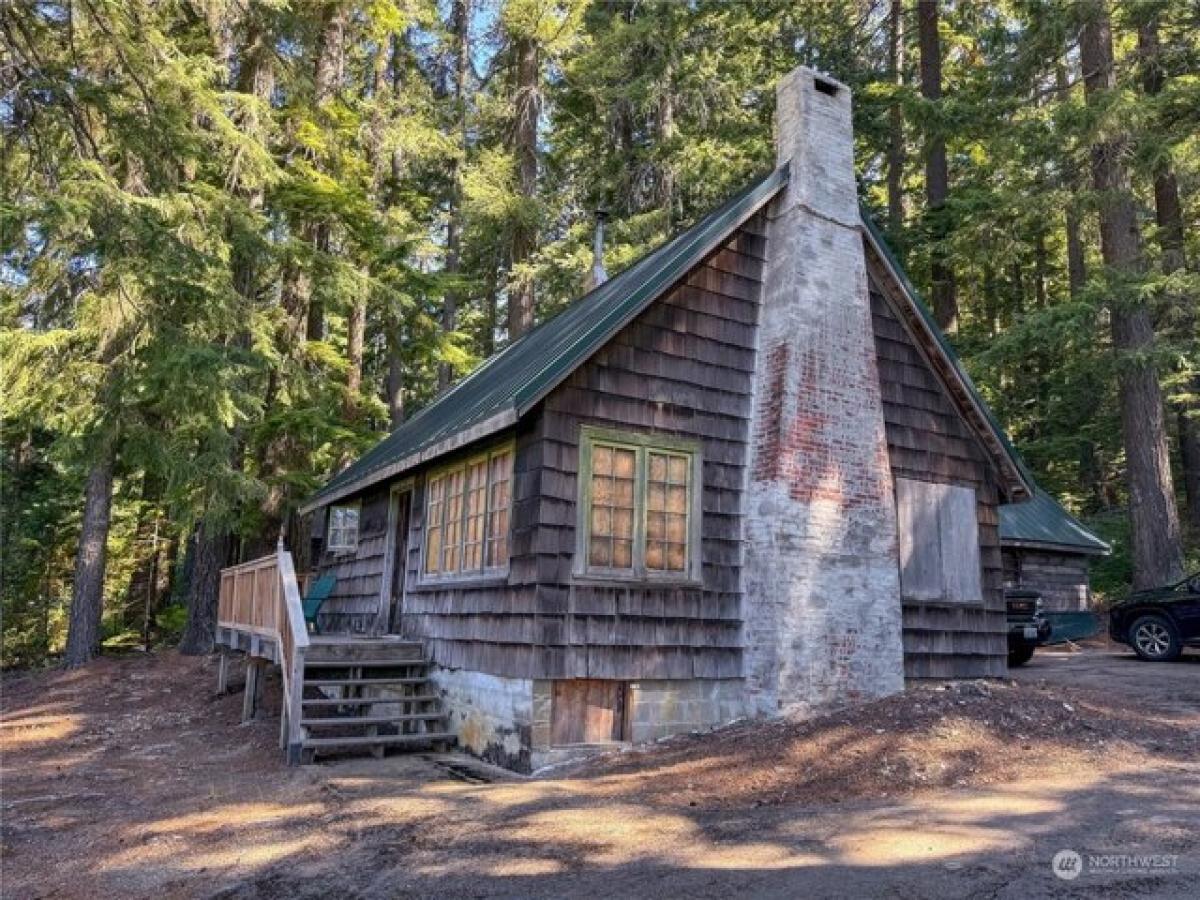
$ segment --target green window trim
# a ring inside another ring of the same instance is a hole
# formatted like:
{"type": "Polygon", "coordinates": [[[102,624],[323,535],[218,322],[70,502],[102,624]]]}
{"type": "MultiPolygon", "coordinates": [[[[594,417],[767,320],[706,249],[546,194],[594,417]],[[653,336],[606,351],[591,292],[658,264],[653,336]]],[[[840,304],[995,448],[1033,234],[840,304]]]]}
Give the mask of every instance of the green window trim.
{"type": "Polygon", "coordinates": [[[699,442],[671,436],[620,431],[581,425],[579,452],[576,543],[573,573],[577,580],[678,584],[699,584],[702,580],[701,528],[702,520],[701,500],[703,459],[699,442]],[[594,456],[597,447],[629,451],[634,453],[633,526],[631,563],[627,568],[591,564],[594,456]],[[649,459],[653,453],[687,460],[685,559],[682,569],[652,568],[647,565],[648,532],[648,481],[649,459]]]}

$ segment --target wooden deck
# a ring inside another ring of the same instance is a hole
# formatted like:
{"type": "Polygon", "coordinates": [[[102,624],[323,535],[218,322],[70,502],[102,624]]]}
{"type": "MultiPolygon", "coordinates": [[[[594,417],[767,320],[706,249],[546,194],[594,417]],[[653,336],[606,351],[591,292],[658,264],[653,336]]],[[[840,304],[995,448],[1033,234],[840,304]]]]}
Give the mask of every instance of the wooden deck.
{"type": "Polygon", "coordinates": [[[222,570],[216,642],[221,651],[217,692],[227,691],[230,653],[239,652],[247,654],[244,719],[255,716],[261,693],[261,676],[268,664],[281,667],[283,698],[280,720],[280,744],[292,765],[320,753],[367,749],[379,757],[387,747],[446,746],[455,740],[446,730],[439,694],[428,679],[429,664],[422,643],[394,635],[310,634],[304,620],[300,586],[289,552],[281,545],[273,555],[222,570]]]}

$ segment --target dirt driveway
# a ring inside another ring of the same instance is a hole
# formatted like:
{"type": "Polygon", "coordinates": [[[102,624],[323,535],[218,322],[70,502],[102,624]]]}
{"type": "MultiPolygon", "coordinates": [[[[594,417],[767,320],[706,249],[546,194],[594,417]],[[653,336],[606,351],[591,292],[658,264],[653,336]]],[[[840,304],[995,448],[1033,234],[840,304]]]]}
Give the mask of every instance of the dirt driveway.
{"type": "Polygon", "coordinates": [[[239,696],[211,697],[212,663],[168,654],[154,659],[107,660],[83,673],[54,673],[5,679],[3,706],[3,897],[649,897],[1048,897],[1074,892],[1103,896],[1194,897],[1200,869],[1200,664],[1148,665],[1098,650],[1079,655],[1039,654],[1014,682],[927,687],[881,703],[806,723],[751,724],[597,762],[576,771],[538,779],[516,778],[453,756],[394,756],[288,769],[278,761],[275,719],[238,726],[239,696]],[[1050,861],[1061,849],[1079,852],[1084,871],[1071,881],[1055,876],[1050,861]]]}
{"type": "Polygon", "coordinates": [[[1179,660],[1169,663],[1151,663],[1140,660],[1128,647],[1105,641],[1080,652],[1071,652],[1065,649],[1039,649],[1028,664],[1011,672],[1013,678],[1024,683],[1070,686],[1086,686],[1111,691],[1116,695],[1151,708],[1186,715],[1200,713],[1200,650],[1187,650],[1179,660]]]}

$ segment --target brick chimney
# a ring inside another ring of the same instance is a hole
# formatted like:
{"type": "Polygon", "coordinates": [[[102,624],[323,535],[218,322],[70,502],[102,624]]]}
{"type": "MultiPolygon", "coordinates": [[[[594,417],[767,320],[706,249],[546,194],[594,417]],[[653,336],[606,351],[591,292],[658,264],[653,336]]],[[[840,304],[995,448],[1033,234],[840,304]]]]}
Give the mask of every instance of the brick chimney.
{"type": "Polygon", "coordinates": [[[904,689],[896,518],[873,336],[854,168],[850,89],[808,68],[797,68],[777,85],[777,162],[790,164],[790,183],[769,209],[768,257],[762,297],[751,456],[745,512],[744,605],[747,693],[751,709],[766,715],[805,711],[886,695],[904,689]]]}

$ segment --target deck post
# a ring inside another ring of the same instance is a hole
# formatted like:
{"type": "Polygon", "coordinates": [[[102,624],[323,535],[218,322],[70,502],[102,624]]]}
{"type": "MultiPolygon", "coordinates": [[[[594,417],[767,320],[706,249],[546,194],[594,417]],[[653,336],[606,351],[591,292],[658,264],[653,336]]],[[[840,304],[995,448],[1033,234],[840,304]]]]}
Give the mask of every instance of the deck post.
{"type": "Polygon", "coordinates": [[[294,650],[289,679],[289,695],[286,699],[289,707],[286,711],[288,756],[290,764],[298,764],[300,760],[300,752],[304,739],[304,730],[302,726],[305,661],[305,648],[299,647],[294,650]],[[295,755],[295,761],[293,762],[293,750],[295,755]]]}
{"type": "Polygon", "coordinates": [[[247,659],[245,688],[242,717],[242,723],[250,722],[254,717],[257,707],[260,688],[260,676],[263,665],[263,660],[257,657],[251,657],[247,659]]]}
{"type": "Polygon", "coordinates": [[[222,648],[219,653],[217,676],[217,696],[224,696],[228,690],[229,656],[228,651],[222,648]]]}

